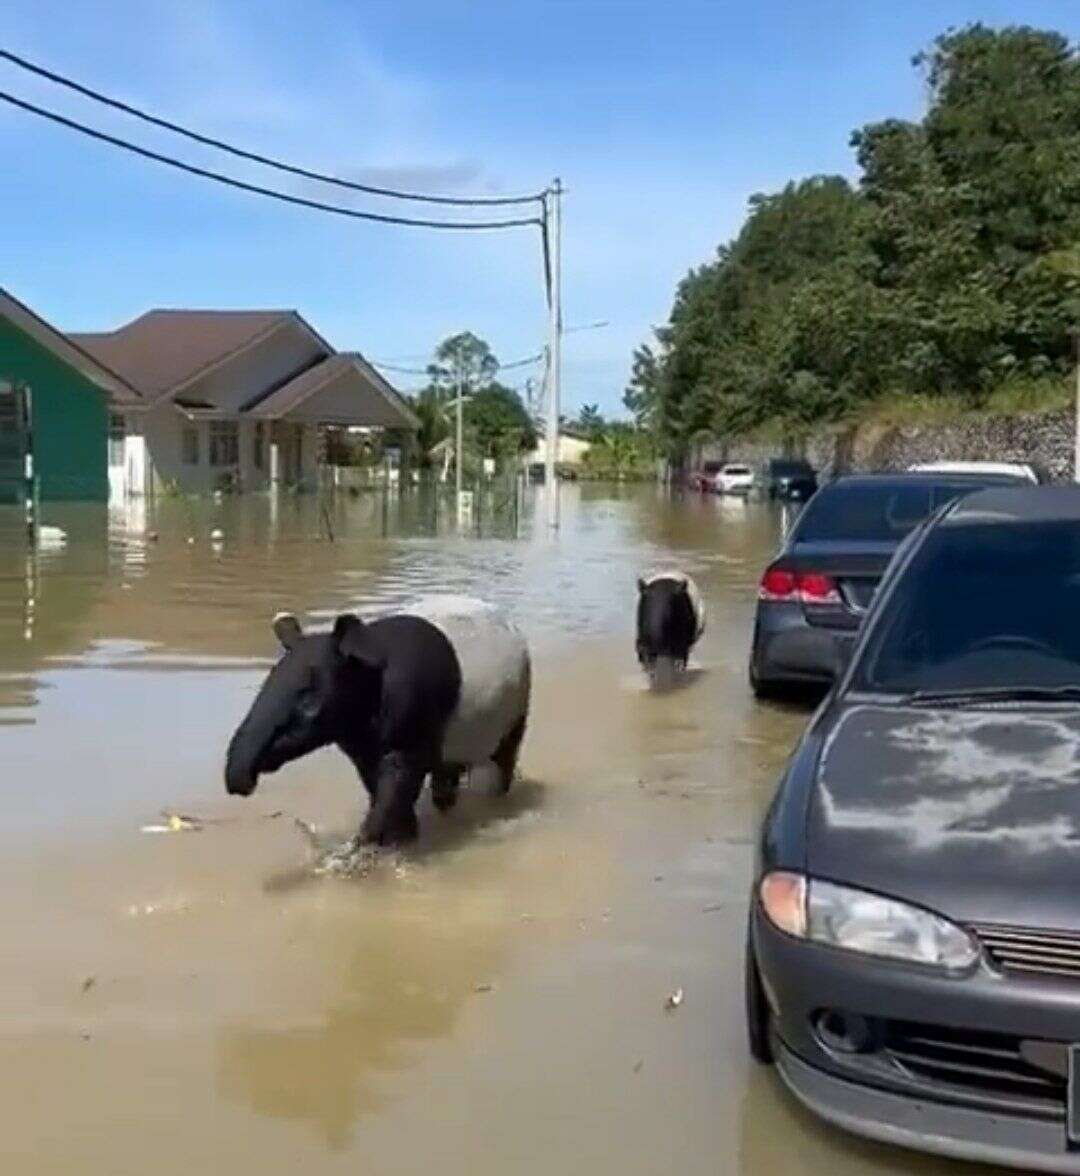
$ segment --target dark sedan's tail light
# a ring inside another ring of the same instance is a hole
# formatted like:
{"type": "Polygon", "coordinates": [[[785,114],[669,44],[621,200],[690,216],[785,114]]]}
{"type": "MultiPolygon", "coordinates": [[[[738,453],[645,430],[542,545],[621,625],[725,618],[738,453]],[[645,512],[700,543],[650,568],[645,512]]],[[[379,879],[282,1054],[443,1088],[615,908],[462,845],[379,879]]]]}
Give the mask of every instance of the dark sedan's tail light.
{"type": "Polygon", "coordinates": [[[778,567],[766,569],[759,587],[759,600],[777,602],[798,602],[804,604],[824,606],[842,604],[836,581],[832,577],[816,572],[796,572],[778,567]]]}
{"type": "Polygon", "coordinates": [[[816,573],[802,573],[797,576],[798,590],[800,598],[804,604],[833,605],[839,605],[841,600],[838,588],[835,581],[827,575],[816,573]]]}
{"type": "Polygon", "coordinates": [[[793,572],[779,568],[769,568],[763,575],[759,589],[759,599],[767,601],[793,601],[797,599],[797,577],[793,572]]]}

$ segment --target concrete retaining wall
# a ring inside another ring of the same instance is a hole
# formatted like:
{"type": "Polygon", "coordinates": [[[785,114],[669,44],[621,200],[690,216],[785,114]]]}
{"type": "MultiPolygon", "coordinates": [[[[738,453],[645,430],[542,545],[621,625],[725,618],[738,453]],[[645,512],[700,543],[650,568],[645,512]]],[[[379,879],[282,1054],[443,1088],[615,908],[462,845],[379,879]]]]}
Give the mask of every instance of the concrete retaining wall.
{"type": "MultiPolygon", "coordinates": [[[[889,427],[869,425],[824,431],[795,446],[794,450],[825,475],[854,470],[902,470],[915,463],[939,460],[1037,461],[1047,468],[1056,480],[1073,480],[1075,413],[1070,409],[1043,413],[1005,417],[975,415],[949,424],[915,424],[889,427]]],[[[780,445],[736,442],[727,447],[726,459],[755,462],[783,453],[780,445]]]]}

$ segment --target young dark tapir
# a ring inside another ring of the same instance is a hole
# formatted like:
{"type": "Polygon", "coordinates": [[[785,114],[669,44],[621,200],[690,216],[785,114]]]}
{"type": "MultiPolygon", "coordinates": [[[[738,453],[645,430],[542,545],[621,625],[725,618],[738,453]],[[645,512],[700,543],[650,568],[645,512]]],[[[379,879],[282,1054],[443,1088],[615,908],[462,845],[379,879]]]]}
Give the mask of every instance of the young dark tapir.
{"type": "Polygon", "coordinates": [[[426,777],[430,776],[434,803],[443,812],[454,806],[461,772],[494,761],[504,791],[510,787],[527,723],[531,680],[530,659],[524,638],[500,611],[482,602],[463,597],[435,597],[412,612],[365,623],[351,613],[338,617],[331,632],[304,635],[295,617],[279,613],[273,625],[285,653],[267,677],[251,709],[233,736],[226,755],[225,778],[228,793],[245,796],[252,794],[260,776],[327,744],[336,744],[354,764],[371,799],[356,843],[392,845],[417,836],[415,806],[426,777]]]}
{"type": "Polygon", "coordinates": [[[641,666],[652,678],[662,666],[677,669],[685,668],[690,651],[705,630],[705,612],[698,589],[692,578],[683,572],[660,572],[638,580],[638,592],[636,652],[641,666]]]}

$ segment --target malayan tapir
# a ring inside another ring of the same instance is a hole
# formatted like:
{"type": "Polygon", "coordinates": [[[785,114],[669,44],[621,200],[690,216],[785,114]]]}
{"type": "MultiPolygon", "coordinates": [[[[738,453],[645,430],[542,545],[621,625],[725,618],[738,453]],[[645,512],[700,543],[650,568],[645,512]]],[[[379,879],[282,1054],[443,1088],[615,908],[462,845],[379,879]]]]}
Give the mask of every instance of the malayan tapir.
{"type": "Polygon", "coordinates": [[[493,761],[504,792],[510,788],[525,731],[530,701],[531,671],[527,642],[501,611],[480,601],[462,597],[434,597],[409,612],[366,623],[353,614],[338,616],[330,632],[304,634],[294,615],[278,614],[272,626],[285,652],[269,674],[249,712],[232,737],[226,757],[225,778],[228,793],[246,796],[254,791],[259,777],[324,745],[335,744],[352,760],[370,797],[370,805],[354,844],[389,845],[413,839],[418,831],[415,806],[426,777],[430,776],[434,805],[444,812],[454,805],[462,771],[493,761]]]}
{"type": "Polygon", "coordinates": [[[705,611],[697,586],[688,574],[676,571],[662,571],[638,580],[638,591],[636,652],[642,668],[651,676],[663,665],[678,669],[684,669],[691,650],[705,629],[705,611]]]}

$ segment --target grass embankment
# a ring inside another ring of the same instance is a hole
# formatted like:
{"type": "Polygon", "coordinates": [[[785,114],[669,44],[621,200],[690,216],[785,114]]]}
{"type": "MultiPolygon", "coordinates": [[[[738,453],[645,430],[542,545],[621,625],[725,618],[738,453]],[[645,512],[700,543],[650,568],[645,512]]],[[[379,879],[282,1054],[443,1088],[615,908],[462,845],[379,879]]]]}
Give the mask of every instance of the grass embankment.
{"type": "Polygon", "coordinates": [[[1075,383],[1072,377],[1053,376],[1036,380],[1028,379],[1005,382],[987,396],[974,398],[957,395],[909,395],[876,401],[856,418],[840,423],[841,428],[852,425],[888,428],[909,425],[945,425],[976,417],[1008,417],[1038,414],[1066,409],[1074,403],[1075,383]]]}

